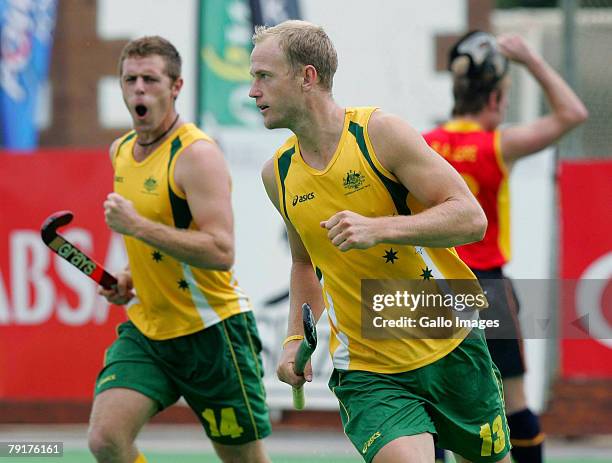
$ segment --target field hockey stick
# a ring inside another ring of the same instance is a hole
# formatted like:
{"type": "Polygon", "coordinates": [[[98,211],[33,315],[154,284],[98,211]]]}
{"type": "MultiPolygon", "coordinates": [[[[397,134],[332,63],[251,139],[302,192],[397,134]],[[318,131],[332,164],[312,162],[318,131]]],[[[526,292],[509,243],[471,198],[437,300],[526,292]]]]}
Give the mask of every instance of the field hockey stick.
{"type": "Polygon", "coordinates": [[[110,289],[117,284],[117,279],[109,273],[98,263],[89,257],[78,248],[63,237],[57,233],[57,229],[70,223],[74,216],[72,212],[68,211],[60,211],[53,214],[47,218],[41,227],[41,235],[42,239],[47,246],[58,255],[65,260],[106,289],[110,289]]]}
{"type": "MultiPolygon", "coordinates": [[[[305,366],[316,348],[317,340],[316,326],[311,308],[307,302],[302,305],[302,315],[304,334],[304,338],[300,344],[295,358],[294,369],[295,374],[299,375],[303,375],[305,366]]],[[[293,387],[293,405],[296,410],[303,410],[305,402],[303,385],[298,387],[293,387]]]]}

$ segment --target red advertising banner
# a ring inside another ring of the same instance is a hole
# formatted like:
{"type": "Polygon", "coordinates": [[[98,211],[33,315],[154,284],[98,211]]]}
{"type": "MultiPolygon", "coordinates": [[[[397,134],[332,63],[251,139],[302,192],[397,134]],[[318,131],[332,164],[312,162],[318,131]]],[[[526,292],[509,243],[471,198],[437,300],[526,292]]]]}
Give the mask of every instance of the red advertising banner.
{"type": "Polygon", "coordinates": [[[97,293],[95,283],[48,249],[41,240],[40,227],[47,216],[58,210],[69,210],[75,213],[73,222],[58,232],[111,271],[116,271],[126,263],[121,237],[111,233],[104,221],[103,201],[112,188],[112,169],[107,151],[64,151],[56,150],[21,156],[0,153],[0,195],[2,202],[0,217],[0,400],[87,400],[92,398],[94,381],[103,361],[104,349],[115,339],[115,326],[126,318],[122,308],[108,306],[97,293]]]}
{"type": "Polygon", "coordinates": [[[561,224],[561,278],[575,280],[576,284],[566,285],[561,297],[564,322],[561,343],[561,365],[563,378],[612,378],[612,161],[566,161],[561,164],[560,177],[561,224]],[[584,339],[578,339],[569,331],[578,326],[585,334],[584,339]]]}

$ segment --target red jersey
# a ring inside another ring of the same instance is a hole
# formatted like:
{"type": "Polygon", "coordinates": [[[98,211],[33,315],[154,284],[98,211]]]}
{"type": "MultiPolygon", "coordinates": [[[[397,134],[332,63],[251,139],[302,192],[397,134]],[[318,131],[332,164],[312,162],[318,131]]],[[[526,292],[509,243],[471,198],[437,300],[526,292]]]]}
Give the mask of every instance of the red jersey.
{"type": "Polygon", "coordinates": [[[501,155],[499,131],[484,131],[477,122],[457,119],[449,122],[423,135],[428,144],[448,161],[461,175],[485,212],[488,222],[488,228],[482,241],[455,248],[459,255],[470,268],[484,270],[500,267],[510,259],[510,238],[508,172],[501,155]]]}

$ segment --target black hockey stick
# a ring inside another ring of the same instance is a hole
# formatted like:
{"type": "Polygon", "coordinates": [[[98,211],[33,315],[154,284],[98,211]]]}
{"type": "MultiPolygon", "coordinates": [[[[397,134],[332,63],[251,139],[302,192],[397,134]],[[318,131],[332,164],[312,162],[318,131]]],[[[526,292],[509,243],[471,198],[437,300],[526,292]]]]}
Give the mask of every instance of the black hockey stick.
{"type": "Polygon", "coordinates": [[[83,273],[95,281],[100,285],[106,289],[110,289],[117,284],[117,279],[109,273],[98,263],[89,257],[74,245],[57,233],[57,229],[70,223],[74,216],[72,212],[68,211],[58,211],[47,218],[41,227],[41,237],[45,244],[58,255],[67,261],[83,273]]]}

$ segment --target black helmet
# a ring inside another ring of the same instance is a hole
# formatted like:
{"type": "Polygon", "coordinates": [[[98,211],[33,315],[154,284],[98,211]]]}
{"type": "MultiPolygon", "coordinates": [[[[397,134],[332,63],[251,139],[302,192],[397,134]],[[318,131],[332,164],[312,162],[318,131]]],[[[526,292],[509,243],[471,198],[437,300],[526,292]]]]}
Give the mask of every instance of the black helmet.
{"type": "Polygon", "coordinates": [[[508,67],[508,59],[499,51],[495,37],[488,33],[476,30],[470,32],[465,35],[454,45],[449,54],[448,69],[458,76],[467,76],[470,81],[478,82],[480,86],[492,89],[497,82],[507,73],[508,67]]]}

